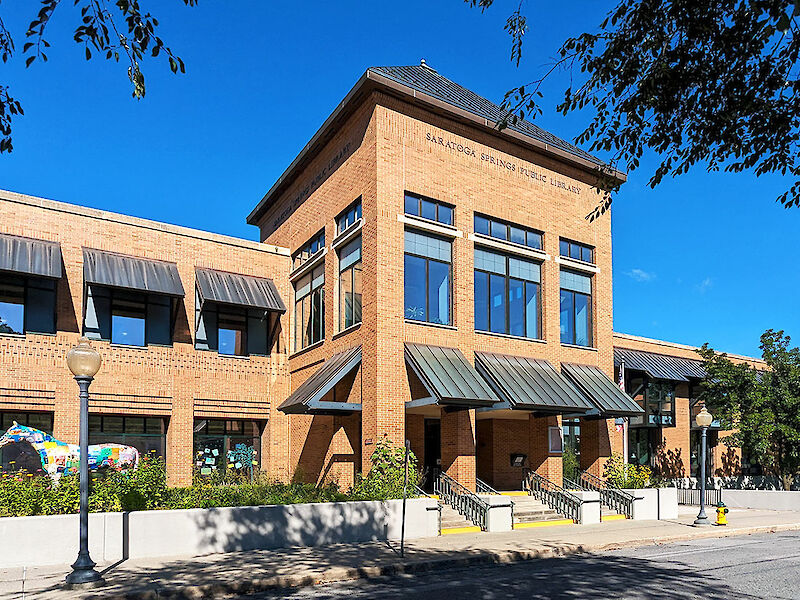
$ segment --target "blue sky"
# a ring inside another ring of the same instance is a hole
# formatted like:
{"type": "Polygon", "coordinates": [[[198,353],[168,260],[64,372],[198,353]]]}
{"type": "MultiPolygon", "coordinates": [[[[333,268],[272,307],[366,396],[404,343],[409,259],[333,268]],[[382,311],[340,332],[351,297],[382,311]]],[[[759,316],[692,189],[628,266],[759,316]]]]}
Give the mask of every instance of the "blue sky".
{"type": "MultiPolygon", "coordinates": [[[[545,69],[563,38],[595,26],[604,15],[595,2],[530,3],[524,60],[518,69],[509,60],[508,38],[501,26],[514,3],[500,1],[484,15],[458,0],[400,2],[272,3],[254,1],[220,2],[201,0],[198,8],[185,8],[182,2],[141,1],[161,19],[161,35],[186,62],[187,75],[172,76],[165,62],[145,62],[148,96],[142,101],[132,100],[124,66],[97,59],[87,63],[70,36],[79,17],[69,3],[63,3],[51,24],[49,62],[24,69],[20,59],[3,66],[0,78],[23,103],[26,115],[14,123],[15,152],[0,157],[0,188],[255,239],[258,232],[243,219],[369,65],[417,64],[423,56],[440,73],[497,102],[513,85],[533,79],[545,69]]],[[[773,200],[789,183],[779,177],[694,172],[650,190],[645,183],[655,163],[649,156],[615,199],[613,213],[615,294],[614,318],[616,331],[699,345],[705,342],[732,353],[758,354],[758,335],[771,326],[800,336],[797,241],[800,230],[800,209],[786,211],[773,200]]],[[[562,137],[572,139],[584,126],[586,115],[560,116],[553,110],[568,76],[560,73],[545,90],[544,113],[535,122],[562,137]]],[[[17,35],[17,47],[35,4],[19,2],[2,4],[3,20],[17,35]]]]}

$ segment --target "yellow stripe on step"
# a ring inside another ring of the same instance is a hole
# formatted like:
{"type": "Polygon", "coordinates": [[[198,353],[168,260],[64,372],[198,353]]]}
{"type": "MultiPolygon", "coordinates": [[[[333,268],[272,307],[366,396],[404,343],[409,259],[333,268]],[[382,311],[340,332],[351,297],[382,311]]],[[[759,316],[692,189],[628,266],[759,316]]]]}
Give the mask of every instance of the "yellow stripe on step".
{"type": "Polygon", "coordinates": [[[523,491],[503,491],[499,493],[501,494],[499,495],[511,496],[528,496],[528,493],[523,491]]]}
{"type": "Polygon", "coordinates": [[[627,518],[626,515],[622,514],[615,514],[617,515],[613,515],[601,516],[601,521],[606,521],[623,520],[627,518]]]}
{"type": "Polygon", "coordinates": [[[574,521],[570,519],[561,519],[563,520],[558,520],[540,521],[514,524],[514,529],[519,529],[539,527],[555,526],[570,525],[574,524],[574,521]]]}
{"type": "Polygon", "coordinates": [[[481,532],[481,528],[477,526],[469,526],[465,527],[445,528],[441,529],[441,534],[444,535],[457,534],[468,533],[481,532]]]}

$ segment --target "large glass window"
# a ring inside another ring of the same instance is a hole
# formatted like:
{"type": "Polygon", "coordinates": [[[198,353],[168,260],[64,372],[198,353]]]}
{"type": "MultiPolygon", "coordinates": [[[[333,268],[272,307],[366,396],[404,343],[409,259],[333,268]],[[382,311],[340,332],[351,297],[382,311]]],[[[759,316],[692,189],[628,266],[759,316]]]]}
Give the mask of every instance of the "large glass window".
{"type": "Polygon", "coordinates": [[[350,242],[339,251],[339,331],[344,330],[362,321],[362,259],[361,255],[362,247],[361,236],[350,242]]]}
{"type": "Polygon", "coordinates": [[[594,263],[594,249],[590,246],[564,239],[560,239],[560,255],[562,256],[589,263],[594,263]]]}
{"type": "Polygon", "coordinates": [[[407,319],[447,325],[451,324],[451,265],[452,245],[449,240],[408,230],[405,232],[404,289],[404,314],[407,319]]]}
{"type": "Polygon", "coordinates": [[[89,444],[113,443],[122,444],[135,447],[139,451],[141,456],[148,454],[159,457],[166,458],[166,444],[167,418],[163,417],[90,414],[89,419],[89,444]]]}
{"type": "Polygon", "coordinates": [[[344,231],[362,217],[362,205],[361,198],[359,198],[347,209],[337,217],[337,234],[341,233],[344,231]]]}
{"type": "Polygon", "coordinates": [[[476,214],[474,220],[475,233],[492,237],[517,244],[526,246],[537,249],[542,249],[542,233],[538,231],[509,223],[489,217],[476,214]]]}
{"type": "Polygon", "coordinates": [[[593,342],[592,335],[592,281],[590,276],[567,270],[562,270],[560,274],[561,285],[560,298],[560,331],[562,343],[581,346],[591,346],[593,342]]]}
{"type": "Polygon", "coordinates": [[[154,345],[168,345],[172,344],[173,306],[173,298],[163,295],[142,293],[98,286],[88,286],[84,332],[90,338],[107,340],[113,343],[137,346],[154,345]]]}
{"type": "Polygon", "coordinates": [[[205,350],[214,350],[224,355],[265,355],[270,353],[270,313],[261,310],[220,304],[213,302],[207,302],[202,305],[202,311],[197,313],[198,318],[195,348],[205,350]]]}
{"type": "Polygon", "coordinates": [[[324,320],[325,309],[324,294],[324,263],[295,282],[295,335],[294,346],[296,351],[323,340],[325,327],[324,320]]]}
{"type": "Polygon", "coordinates": [[[476,330],[493,332],[537,339],[540,335],[540,265],[534,262],[479,248],[475,249],[475,326],[476,330]]]}
{"type": "Polygon", "coordinates": [[[261,444],[261,436],[263,428],[263,422],[248,420],[232,420],[195,418],[194,423],[194,440],[195,466],[201,475],[209,475],[215,471],[222,469],[236,469],[235,464],[228,464],[228,453],[232,451],[251,450],[257,463],[261,444]]]}
{"type": "Polygon", "coordinates": [[[47,333],[55,333],[56,317],[56,281],[51,279],[32,277],[27,278],[10,275],[0,275],[0,333],[17,334],[23,334],[28,332],[47,333]]]}
{"type": "MultiPolygon", "coordinates": [[[[39,453],[28,443],[21,442],[3,446],[0,450],[0,467],[4,471],[18,471],[23,470],[29,473],[36,473],[43,470],[39,453]]],[[[54,418],[52,412],[15,412],[0,412],[0,435],[6,431],[16,422],[21,425],[31,427],[52,435],[54,418]]]]}
{"type": "Polygon", "coordinates": [[[293,269],[296,269],[323,248],[325,247],[325,234],[324,230],[322,230],[292,255],[293,269]]]}
{"type": "Polygon", "coordinates": [[[675,401],[676,391],[674,383],[666,381],[649,381],[646,386],[645,391],[645,405],[647,424],[664,427],[675,427],[675,401]]]}
{"type": "Polygon", "coordinates": [[[404,209],[405,214],[417,216],[433,221],[436,221],[448,225],[453,225],[453,216],[454,210],[453,206],[433,199],[406,192],[405,196],[404,209]]]}

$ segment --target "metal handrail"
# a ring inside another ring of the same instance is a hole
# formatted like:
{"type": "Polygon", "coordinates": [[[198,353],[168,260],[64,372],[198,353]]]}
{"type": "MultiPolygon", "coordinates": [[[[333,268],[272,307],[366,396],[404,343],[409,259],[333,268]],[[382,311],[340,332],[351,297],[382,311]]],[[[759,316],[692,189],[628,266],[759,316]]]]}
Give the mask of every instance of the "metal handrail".
{"type": "Polygon", "coordinates": [[[434,484],[434,488],[440,499],[448,504],[468,520],[485,531],[487,527],[487,515],[489,508],[489,504],[445,473],[440,473],[434,484]]]}
{"type": "MultiPolygon", "coordinates": [[[[476,489],[477,493],[496,495],[503,495],[498,491],[492,487],[482,480],[476,477],[476,489]]],[[[513,500],[509,498],[510,505],[511,509],[511,522],[513,527],[515,515],[515,504],[513,500]]]]}
{"type": "Polygon", "coordinates": [[[601,503],[629,518],[633,517],[634,496],[629,493],[590,473],[582,470],[579,475],[579,486],[589,490],[598,491],[600,495],[601,503]]]}
{"type": "Polygon", "coordinates": [[[571,493],[560,486],[531,470],[526,468],[523,472],[523,487],[530,495],[535,497],[555,511],[576,522],[580,520],[580,508],[583,502],[579,497],[571,493]]]}
{"type": "MultiPolygon", "coordinates": [[[[422,489],[419,485],[415,485],[414,490],[418,497],[425,497],[435,499],[433,495],[429,493],[422,489]]],[[[438,514],[438,528],[439,534],[441,534],[442,526],[442,509],[441,505],[437,499],[436,507],[438,514]]]]}

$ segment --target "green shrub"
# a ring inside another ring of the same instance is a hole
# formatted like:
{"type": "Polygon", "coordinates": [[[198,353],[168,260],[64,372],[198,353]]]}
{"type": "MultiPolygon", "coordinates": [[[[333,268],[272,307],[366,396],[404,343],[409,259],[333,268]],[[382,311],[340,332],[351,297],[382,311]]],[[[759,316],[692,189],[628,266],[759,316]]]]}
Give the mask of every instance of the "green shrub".
{"type": "MultiPolygon", "coordinates": [[[[371,457],[371,467],[367,476],[358,475],[354,486],[351,492],[352,499],[367,500],[381,500],[402,498],[404,492],[403,488],[404,480],[404,459],[405,449],[394,445],[385,438],[379,441],[371,457]]],[[[411,497],[415,496],[415,486],[419,484],[420,476],[418,469],[416,456],[409,451],[408,466],[407,495],[411,497]]]]}
{"type": "Polygon", "coordinates": [[[621,454],[617,453],[613,453],[611,457],[606,461],[604,469],[604,476],[609,483],[619,488],[641,488],[652,487],[652,471],[649,466],[632,464],[626,464],[621,454]]]}
{"type": "Polygon", "coordinates": [[[575,449],[570,445],[565,445],[562,456],[563,472],[564,477],[576,481],[580,472],[579,458],[575,449]]]}

